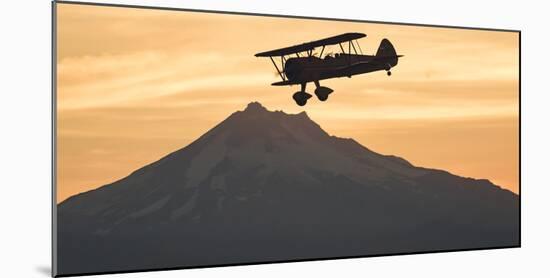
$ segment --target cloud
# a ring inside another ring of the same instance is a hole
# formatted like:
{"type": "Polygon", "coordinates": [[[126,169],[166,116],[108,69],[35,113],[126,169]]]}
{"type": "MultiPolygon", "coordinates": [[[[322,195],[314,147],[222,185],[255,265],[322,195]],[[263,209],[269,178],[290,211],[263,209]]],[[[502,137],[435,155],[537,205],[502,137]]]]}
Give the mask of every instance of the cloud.
{"type": "Polygon", "coordinates": [[[148,100],[169,95],[201,90],[220,88],[221,84],[227,84],[227,89],[234,89],[254,85],[264,85],[271,77],[270,72],[252,71],[248,72],[242,71],[236,73],[216,65],[222,63],[224,67],[238,66],[241,60],[237,57],[221,57],[213,53],[200,53],[192,56],[181,52],[146,52],[123,54],[75,57],[62,59],[58,67],[58,108],[62,110],[67,109],[78,109],[107,106],[126,106],[148,100]]]}

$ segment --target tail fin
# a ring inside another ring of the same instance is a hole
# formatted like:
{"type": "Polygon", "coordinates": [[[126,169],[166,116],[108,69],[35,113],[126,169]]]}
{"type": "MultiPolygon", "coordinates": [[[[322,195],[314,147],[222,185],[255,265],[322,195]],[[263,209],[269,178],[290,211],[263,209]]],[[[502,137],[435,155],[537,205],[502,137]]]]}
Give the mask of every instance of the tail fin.
{"type": "Polygon", "coordinates": [[[394,47],[393,46],[389,40],[384,38],[381,42],[377,51],[376,56],[379,57],[388,57],[388,62],[391,67],[392,67],[398,64],[397,63],[398,57],[394,47]]]}
{"type": "Polygon", "coordinates": [[[376,56],[385,57],[392,56],[396,56],[396,52],[393,46],[389,40],[387,39],[383,39],[381,42],[376,54],[376,56]]]}

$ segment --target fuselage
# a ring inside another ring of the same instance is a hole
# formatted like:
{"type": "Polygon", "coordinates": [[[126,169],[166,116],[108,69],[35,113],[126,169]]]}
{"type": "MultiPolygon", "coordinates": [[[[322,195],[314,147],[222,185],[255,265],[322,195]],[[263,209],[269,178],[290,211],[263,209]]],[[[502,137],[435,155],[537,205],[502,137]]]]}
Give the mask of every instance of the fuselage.
{"type": "Polygon", "coordinates": [[[397,64],[397,58],[380,60],[378,56],[371,55],[345,54],[341,53],[334,56],[328,56],[321,58],[315,56],[303,57],[296,57],[288,59],[285,64],[284,73],[288,80],[299,83],[315,81],[338,77],[350,77],[354,75],[366,73],[381,70],[388,70],[397,64]]]}

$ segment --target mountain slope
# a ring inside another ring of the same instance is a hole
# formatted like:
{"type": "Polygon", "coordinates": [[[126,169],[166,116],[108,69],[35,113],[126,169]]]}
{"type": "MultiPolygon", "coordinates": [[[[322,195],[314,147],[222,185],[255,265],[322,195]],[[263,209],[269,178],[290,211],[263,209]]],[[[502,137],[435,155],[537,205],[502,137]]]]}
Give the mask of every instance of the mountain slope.
{"type": "Polygon", "coordinates": [[[258,103],[251,103],[245,110],[236,112],[188,146],[134,172],[126,178],[94,190],[71,197],[58,205],[59,273],[97,272],[300,259],[509,246],[519,245],[519,197],[486,181],[459,177],[443,171],[416,167],[401,158],[376,154],[351,139],[342,139],[328,135],[304,113],[294,115],[268,111],[258,103]]]}

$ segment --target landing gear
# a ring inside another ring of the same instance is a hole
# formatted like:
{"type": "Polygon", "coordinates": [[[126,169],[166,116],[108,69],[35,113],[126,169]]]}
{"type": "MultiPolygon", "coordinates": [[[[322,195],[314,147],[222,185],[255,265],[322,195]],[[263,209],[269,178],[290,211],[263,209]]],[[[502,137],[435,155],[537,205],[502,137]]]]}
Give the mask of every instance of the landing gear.
{"type": "Polygon", "coordinates": [[[307,102],[308,99],[312,97],[312,95],[306,92],[305,93],[306,85],[308,83],[302,83],[301,86],[301,90],[293,94],[293,99],[295,100],[296,104],[300,106],[304,106],[307,102]]]}
{"type": "Polygon", "coordinates": [[[329,93],[330,95],[333,91],[331,88],[320,86],[319,81],[314,81],[315,85],[316,85],[315,94],[320,101],[325,101],[328,99],[329,93]]]}
{"type": "Polygon", "coordinates": [[[312,95],[303,91],[299,91],[295,93],[294,92],[293,99],[295,100],[296,104],[300,106],[304,106],[307,102],[308,99],[312,97],[312,95]]]}
{"type": "Polygon", "coordinates": [[[386,72],[387,72],[387,76],[391,76],[392,72],[391,74],[391,65],[389,64],[387,64],[385,68],[386,72]]]}
{"type": "Polygon", "coordinates": [[[315,94],[320,101],[326,101],[328,98],[329,94],[333,92],[333,90],[327,87],[319,86],[321,87],[316,88],[315,93],[315,94]]]}
{"type": "MultiPolygon", "coordinates": [[[[312,97],[313,96],[305,91],[307,83],[303,83],[302,85],[301,83],[301,90],[293,94],[293,98],[295,101],[297,105],[302,106],[306,105],[308,99],[312,97]]],[[[316,85],[315,94],[320,101],[325,101],[329,98],[328,97],[333,91],[331,88],[320,86],[319,81],[314,81],[315,85],[316,85]]]]}

